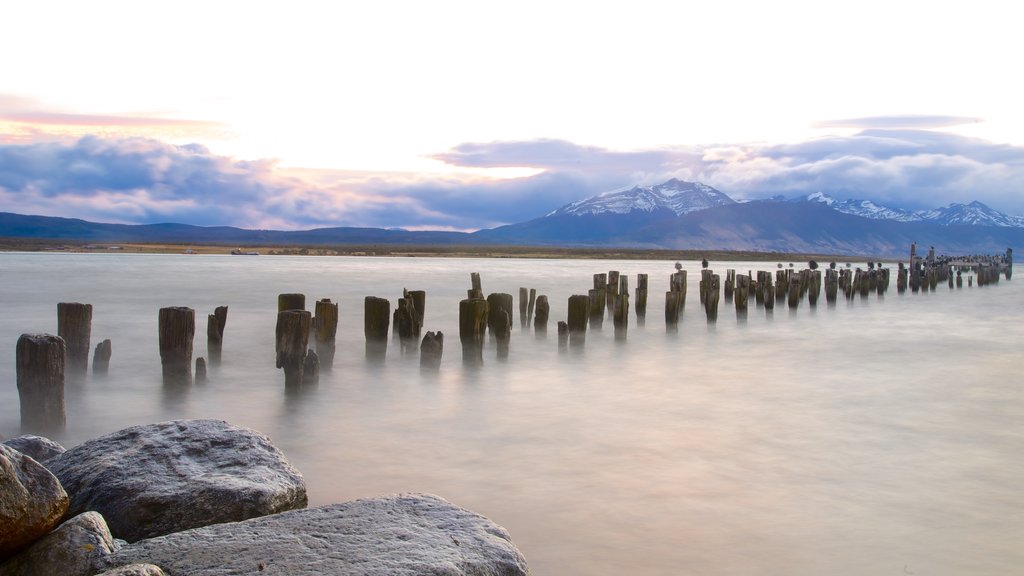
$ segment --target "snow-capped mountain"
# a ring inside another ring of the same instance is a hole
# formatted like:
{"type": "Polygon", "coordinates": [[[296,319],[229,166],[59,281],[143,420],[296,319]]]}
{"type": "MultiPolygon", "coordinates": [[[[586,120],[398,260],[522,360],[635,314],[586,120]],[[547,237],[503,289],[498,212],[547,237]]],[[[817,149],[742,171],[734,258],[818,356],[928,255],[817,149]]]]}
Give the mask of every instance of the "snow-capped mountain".
{"type": "Polygon", "coordinates": [[[1008,215],[995,210],[980,202],[976,201],[967,204],[953,203],[946,206],[929,210],[912,211],[899,208],[892,208],[878,205],[869,200],[848,199],[839,201],[821,192],[817,192],[804,198],[805,201],[822,203],[840,212],[878,220],[891,220],[903,222],[928,222],[944,225],[965,225],[1024,228],[1024,217],[1008,215]]]}
{"type": "Polygon", "coordinates": [[[671,179],[664,183],[652,186],[635,186],[631,188],[608,192],[566,205],[548,214],[548,216],[573,215],[629,214],[636,212],[647,212],[670,211],[678,216],[718,206],[736,203],[733,199],[721,192],[702,183],[681,181],[677,179],[671,179]]]}

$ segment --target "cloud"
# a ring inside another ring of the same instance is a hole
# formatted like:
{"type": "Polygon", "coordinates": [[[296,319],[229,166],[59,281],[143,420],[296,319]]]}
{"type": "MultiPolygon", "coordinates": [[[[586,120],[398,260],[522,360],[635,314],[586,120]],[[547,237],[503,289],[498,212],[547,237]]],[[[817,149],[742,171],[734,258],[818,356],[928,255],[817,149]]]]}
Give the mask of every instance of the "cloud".
{"type": "Polygon", "coordinates": [[[852,128],[864,130],[869,129],[930,129],[947,128],[966,124],[981,123],[984,119],[973,117],[934,115],[902,115],[900,116],[879,116],[821,121],[813,124],[812,128],[852,128]]]}

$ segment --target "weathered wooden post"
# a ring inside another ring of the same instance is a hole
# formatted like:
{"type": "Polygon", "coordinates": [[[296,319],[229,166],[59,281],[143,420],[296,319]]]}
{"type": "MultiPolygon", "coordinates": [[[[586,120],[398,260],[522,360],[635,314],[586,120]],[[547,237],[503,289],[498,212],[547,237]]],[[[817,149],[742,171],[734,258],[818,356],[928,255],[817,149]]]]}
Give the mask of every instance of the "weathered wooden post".
{"type": "Polygon", "coordinates": [[[549,319],[550,306],[546,295],[541,295],[537,297],[534,321],[534,327],[535,333],[539,336],[546,336],[548,319],[549,319]]]}
{"type": "Polygon", "coordinates": [[[364,333],[366,341],[365,348],[366,357],[371,360],[383,360],[386,355],[390,314],[390,302],[386,299],[367,295],[364,300],[364,333]]]}
{"type": "Polygon", "coordinates": [[[504,309],[499,309],[495,312],[489,312],[489,319],[493,319],[493,332],[497,345],[497,358],[500,360],[508,359],[512,320],[511,311],[504,309]]]}
{"type": "Polygon", "coordinates": [[[477,365],[483,363],[482,352],[488,314],[488,302],[481,298],[460,300],[459,313],[460,339],[462,347],[464,364],[471,365],[477,365]]]}
{"type": "Polygon", "coordinates": [[[957,270],[956,275],[956,288],[959,288],[958,289],[963,287],[963,283],[962,272],[961,270],[957,270]]]}
{"type": "Polygon", "coordinates": [[[296,388],[302,386],[304,365],[312,320],[311,313],[305,310],[289,309],[278,312],[276,328],[276,367],[284,370],[286,388],[296,388]]]}
{"type": "Polygon", "coordinates": [[[93,358],[93,374],[98,375],[107,374],[109,366],[109,362],[112,355],[112,347],[111,340],[105,339],[96,346],[93,358]]]}
{"type": "Polygon", "coordinates": [[[484,299],[480,275],[478,272],[471,272],[471,288],[467,293],[469,299],[484,299]]]}
{"type": "MultiPolygon", "coordinates": [[[[615,305],[613,311],[613,318],[614,332],[616,340],[625,340],[627,335],[629,311],[629,296],[628,289],[624,286],[620,284],[620,290],[616,297],[615,305]]],[[[626,279],[624,276],[619,279],[624,283],[626,279]]]]}
{"type": "Polygon", "coordinates": [[[92,304],[86,304],[62,302],[57,304],[58,320],[58,335],[65,340],[67,358],[66,367],[67,375],[73,378],[81,378],[86,374],[88,366],[88,359],[91,348],[90,340],[91,334],[92,304]]]}
{"type": "Polygon", "coordinates": [[[798,279],[794,279],[789,283],[788,300],[789,309],[795,309],[798,307],[800,300],[800,283],[798,279]]]}
{"type": "Polygon", "coordinates": [[[637,274],[637,287],[635,290],[635,310],[638,326],[645,326],[646,313],[648,293],[648,274],[637,274]]]}
{"type": "Polygon", "coordinates": [[[529,290],[525,287],[519,287],[519,316],[521,329],[527,328],[529,318],[528,314],[529,302],[529,290]]]}
{"type": "Polygon", "coordinates": [[[165,384],[192,384],[192,354],[195,323],[195,314],[193,309],[185,307],[166,307],[160,309],[158,319],[159,341],[163,378],[165,384]]]}
{"type": "Polygon", "coordinates": [[[418,325],[418,318],[412,298],[406,293],[406,297],[399,298],[393,317],[394,332],[400,343],[400,350],[403,355],[408,353],[417,351],[418,337],[419,332],[418,325]]]}
{"type": "Polygon", "coordinates": [[[763,304],[766,314],[771,314],[774,310],[776,289],[773,287],[772,280],[772,276],[770,271],[765,272],[763,282],[758,282],[761,289],[763,304]]]}
{"type": "Polygon", "coordinates": [[[670,290],[666,292],[665,309],[666,332],[674,332],[678,329],[678,325],[680,314],[685,305],[686,285],[686,271],[681,270],[681,265],[676,263],[677,272],[670,276],[670,290]]]}
{"type": "Polygon", "coordinates": [[[423,338],[420,347],[420,363],[421,369],[427,369],[435,371],[439,369],[443,353],[443,333],[439,331],[437,332],[427,331],[423,338]]]}
{"type": "Polygon", "coordinates": [[[609,271],[607,277],[606,300],[608,312],[612,314],[614,305],[615,299],[619,292],[619,281],[620,273],[617,271],[609,271]]]}
{"type": "Polygon", "coordinates": [[[66,353],[66,344],[62,337],[49,334],[22,334],[17,341],[16,350],[16,377],[20,400],[21,416],[21,427],[23,432],[34,432],[59,431],[64,428],[66,422],[64,396],[66,353]]]}
{"type": "Polygon", "coordinates": [[[1004,257],[1005,268],[1004,272],[1006,280],[1011,280],[1012,278],[1013,259],[1012,252],[1012,248],[1007,248],[1004,257]]]}
{"type": "Polygon", "coordinates": [[[195,363],[195,383],[205,383],[207,380],[207,367],[205,359],[202,357],[197,357],[195,363]]]}
{"type": "Polygon", "coordinates": [[[833,269],[829,269],[825,271],[825,281],[824,279],[826,300],[828,304],[835,304],[838,292],[839,279],[837,271],[833,269]]]}
{"type": "Polygon", "coordinates": [[[605,292],[604,288],[600,289],[589,289],[588,294],[590,303],[589,318],[589,323],[592,330],[601,330],[603,327],[603,321],[605,313],[605,307],[604,302],[605,292]]]}
{"type": "Polygon", "coordinates": [[[413,290],[411,291],[403,290],[405,299],[411,299],[414,309],[416,321],[415,328],[415,334],[418,339],[425,321],[425,303],[426,293],[422,290],[413,290]]]}
{"type": "Polygon", "coordinates": [[[591,304],[589,295],[571,295],[568,300],[568,314],[567,323],[571,345],[576,346],[584,344],[590,309],[591,304]]]}
{"type": "Polygon", "coordinates": [[[898,262],[897,281],[897,290],[898,294],[903,294],[907,290],[908,284],[908,277],[907,270],[903,262],[898,262]]]}
{"type": "Polygon", "coordinates": [[[318,354],[312,349],[308,349],[303,359],[302,368],[302,383],[303,387],[313,387],[318,385],[321,365],[318,354]]]}
{"type": "Polygon", "coordinates": [[[564,321],[558,321],[557,324],[558,340],[559,350],[563,351],[568,347],[569,333],[568,324],[564,321]]]}
{"type": "Polygon", "coordinates": [[[715,323],[717,320],[718,308],[720,297],[720,276],[716,274],[711,274],[707,289],[705,295],[705,309],[708,323],[715,323]]]}
{"type": "Polygon", "coordinates": [[[537,293],[535,288],[530,288],[529,293],[529,298],[527,314],[526,321],[527,328],[533,320],[535,312],[536,302],[537,293]]]}
{"type": "Polygon", "coordinates": [[[315,348],[318,359],[318,368],[329,372],[333,366],[333,362],[336,351],[336,336],[339,319],[339,303],[334,303],[328,298],[324,298],[317,301],[314,306],[314,315],[312,319],[315,348]]]}
{"type": "Polygon", "coordinates": [[[810,274],[810,281],[808,289],[808,301],[811,307],[816,307],[821,292],[822,284],[822,276],[820,270],[813,270],[810,274]]]}
{"type": "Polygon", "coordinates": [[[207,330],[207,350],[210,365],[216,366],[220,364],[222,357],[222,347],[224,331],[225,330],[228,306],[220,306],[215,308],[215,312],[208,315],[207,330]]]}
{"type": "Polygon", "coordinates": [[[506,313],[509,319],[513,318],[513,308],[514,302],[512,294],[502,293],[492,293],[487,296],[488,311],[487,322],[488,331],[492,341],[497,340],[497,323],[502,312],[506,313]]]}
{"type": "Polygon", "coordinates": [[[297,293],[285,293],[278,296],[278,312],[289,310],[305,310],[305,295],[297,293]]]}
{"type": "Polygon", "coordinates": [[[740,275],[734,277],[735,286],[733,298],[737,314],[745,317],[748,309],[748,299],[750,283],[750,275],[740,275]]]}
{"type": "Polygon", "coordinates": [[[736,282],[736,273],[735,269],[727,269],[726,279],[724,286],[724,295],[727,301],[732,300],[735,286],[736,282]]]}

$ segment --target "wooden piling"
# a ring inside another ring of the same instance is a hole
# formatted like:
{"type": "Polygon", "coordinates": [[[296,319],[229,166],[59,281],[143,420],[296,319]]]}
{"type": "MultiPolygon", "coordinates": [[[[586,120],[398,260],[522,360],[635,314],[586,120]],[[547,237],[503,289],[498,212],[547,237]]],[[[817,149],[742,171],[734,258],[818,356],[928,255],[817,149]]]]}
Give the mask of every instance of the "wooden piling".
{"type": "Polygon", "coordinates": [[[195,322],[195,314],[193,309],[185,307],[166,307],[160,309],[158,319],[159,345],[162,367],[163,379],[165,384],[192,384],[192,356],[195,322]]]}
{"type": "Polygon", "coordinates": [[[526,328],[528,325],[529,315],[528,317],[529,299],[529,290],[525,287],[519,287],[519,315],[521,328],[526,328]]]}
{"type": "Polygon", "coordinates": [[[788,305],[790,309],[795,309],[798,307],[800,300],[800,283],[798,279],[795,281],[790,282],[788,293],[788,305]]]}
{"type": "Polygon", "coordinates": [[[748,307],[748,300],[750,284],[751,279],[749,275],[739,275],[734,277],[735,284],[734,289],[733,298],[736,311],[740,314],[746,314],[748,307]]]}
{"type": "Polygon", "coordinates": [[[422,290],[411,290],[413,291],[404,290],[404,297],[411,300],[414,309],[416,322],[415,327],[415,335],[418,339],[425,321],[425,305],[426,293],[422,290]]]}
{"type": "Polygon", "coordinates": [[[726,279],[724,286],[724,295],[726,300],[728,301],[732,300],[735,286],[736,282],[736,271],[733,269],[727,269],[726,279]]]}
{"type": "Polygon", "coordinates": [[[720,276],[716,274],[711,274],[705,294],[705,309],[708,323],[712,323],[717,322],[718,308],[720,297],[720,276]]]}
{"type": "Polygon", "coordinates": [[[276,367],[284,370],[286,388],[293,389],[302,386],[304,365],[312,320],[311,313],[305,310],[289,309],[278,312],[276,328],[276,367]]]}
{"type": "Polygon", "coordinates": [[[383,360],[386,355],[390,312],[390,302],[386,299],[367,295],[364,300],[364,334],[366,341],[365,350],[367,358],[373,360],[383,360]]]}
{"type": "Polygon", "coordinates": [[[772,272],[766,271],[763,277],[763,281],[759,283],[762,302],[765,309],[766,314],[771,313],[774,308],[776,297],[776,290],[773,286],[772,281],[772,272]]]}
{"type": "Polygon", "coordinates": [[[527,328],[533,320],[535,312],[537,294],[535,288],[530,288],[529,293],[529,297],[527,315],[526,322],[527,328]]]}
{"type": "Polygon", "coordinates": [[[305,295],[297,293],[285,293],[278,296],[278,312],[289,310],[305,310],[305,295]]]}
{"type": "Polygon", "coordinates": [[[93,309],[91,304],[86,304],[70,302],[62,302],[57,304],[58,320],[58,335],[65,340],[67,358],[66,365],[67,376],[75,378],[81,378],[87,373],[89,355],[91,351],[91,322],[93,309]]]}
{"type": "Polygon", "coordinates": [[[498,310],[489,312],[489,319],[493,319],[493,332],[497,346],[497,359],[502,360],[507,359],[509,353],[509,349],[512,321],[511,312],[505,309],[499,308],[498,310]]]}
{"type": "Polygon", "coordinates": [[[471,272],[471,288],[468,292],[468,299],[484,299],[480,275],[478,272],[471,272]]]}
{"type": "Polygon", "coordinates": [[[195,363],[195,383],[205,383],[207,380],[207,367],[205,359],[202,357],[197,357],[195,363]]]}
{"type": "Polygon", "coordinates": [[[93,374],[98,375],[107,374],[108,372],[110,359],[112,355],[112,344],[110,339],[105,339],[96,346],[93,358],[93,374]]]}
{"type": "Polygon", "coordinates": [[[620,273],[617,271],[609,271],[607,278],[606,299],[606,303],[609,314],[613,313],[615,298],[619,293],[619,281],[620,273]]]}
{"type": "Polygon", "coordinates": [[[216,366],[220,364],[222,357],[222,347],[224,331],[226,326],[226,322],[228,306],[220,306],[215,308],[215,312],[208,315],[207,330],[207,350],[210,365],[216,366]]]}
{"type": "Polygon", "coordinates": [[[835,269],[829,269],[825,271],[825,278],[824,282],[825,286],[825,294],[827,303],[832,304],[836,303],[839,284],[839,275],[835,269]]]}
{"type": "Polygon", "coordinates": [[[22,432],[45,432],[62,430],[66,424],[64,391],[66,358],[66,344],[63,338],[49,334],[22,334],[17,341],[16,350],[16,378],[20,401],[22,432]]]}
{"type": "Polygon", "coordinates": [[[463,363],[473,365],[482,363],[482,351],[488,316],[488,302],[481,298],[460,300],[459,313],[460,341],[462,346],[463,358],[463,363]]]}
{"type": "Polygon", "coordinates": [[[315,350],[318,358],[318,368],[329,372],[332,368],[336,350],[336,336],[339,319],[339,303],[334,303],[328,298],[324,298],[317,301],[314,306],[313,330],[315,350]]]}
{"type": "Polygon", "coordinates": [[[592,330],[600,331],[603,327],[603,321],[605,313],[604,296],[604,289],[589,289],[588,294],[590,304],[589,315],[589,324],[592,330]]]}
{"type": "Polygon", "coordinates": [[[398,303],[394,312],[393,320],[395,336],[399,339],[401,353],[405,354],[418,351],[418,345],[419,329],[418,318],[413,301],[411,297],[398,298],[398,303]]]}
{"type": "Polygon", "coordinates": [[[637,274],[637,287],[635,290],[635,312],[638,321],[638,325],[643,326],[645,322],[648,293],[648,274],[637,274]]]}
{"type": "MultiPolygon", "coordinates": [[[[614,332],[616,340],[625,340],[628,328],[629,306],[629,298],[628,289],[620,285],[621,291],[617,294],[615,304],[613,308],[613,318],[614,332]]],[[[621,277],[620,280],[625,281],[627,277],[621,277]]]]}
{"type": "Polygon", "coordinates": [[[558,321],[557,324],[558,342],[560,350],[564,350],[567,348],[569,339],[569,333],[568,324],[564,321],[558,321]]]}
{"type": "Polygon", "coordinates": [[[443,333],[439,331],[437,332],[427,331],[423,338],[420,347],[420,365],[422,369],[438,370],[443,356],[443,333]]]}
{"type": "Polygon", "coordinates": [[[534,329],[536,334],[541,335],[546,335],[548,319],[549,319],[550,307],[547,296],[545,295],[541,295],[537,297],[534,321],[534,329]]]}
{"type": "Polygon", "coordinates": [[[488,306],[487,313],[487,325],[491,341],[497,340],[497,325],[501,313],[505,313],[509,319],[513,318],[513,310],[514,302],[512,294],[502,293],[492,293],[487,296],[487,302],[488,306]]]}
{"type": "Polygon", "coordinates": [[[590,308],[591,304],[590,297],[586,295],[571,295],[568,300],[568,314],[567,323],[570,339],[570,345],[583,344],[585,341],[585,336],[588,323],[590,308]]]}

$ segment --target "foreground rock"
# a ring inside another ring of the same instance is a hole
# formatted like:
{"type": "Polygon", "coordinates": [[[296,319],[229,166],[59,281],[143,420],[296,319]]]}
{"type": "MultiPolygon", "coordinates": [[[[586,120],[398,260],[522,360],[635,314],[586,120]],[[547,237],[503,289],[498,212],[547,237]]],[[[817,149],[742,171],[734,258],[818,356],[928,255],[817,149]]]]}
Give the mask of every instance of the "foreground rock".
{"type": "Polygon", "coordinates": [[[304,480],[265,435],[218,420],[181,420],[128,428],[86,442],[45,463],[69,492],[71,515],[94,509],[102,514],[114,536],[130,542],[212,524],[242,520],[305,507],[307,500],[304,480]]]}
{"type": "Polygon", "coordinates": [[[130,544],[103,559],[99,569],[141,562],[152,562],[174,576],[225,576],[246,574],[308,576],[328,574],[333,575],[389,576],[394,575],[436,575],[515,576],[529,574],[525,559],[513,544],[507,531],[489,520],[432,495],[410,494],[361,500],[318,508],[290,512],[236,523],[215,525],[130,544]]]}
{"type": "Polygon", "coordinates": [[[59,455],[67,450],[56,442],[44,437],[33,435],[23,435],[2,442],[3,444],[31,457],[41,463],[59,455]]]}
{"type": "Polygon", "coordinates": [[[43,466],[30,457],[0,443],[0,562],[52,530],[59,523],[68,507],[68,497],[58,480],[43,466]]]}
{"type": "Polygon", "coordinates": [[[106,571],[95,576],[166,576],[166,574],[160,567],[150,564],[133,564],[106,571]]]}
{"type": "Polygon", "coordinates": [[[88,512],[79,515],[63,523],[55,530],[34,543],[28,548],[0,565],[0,576],[50,576],[59,574],[63,576],[88,576],[93,573],[92,566],[102,557],[112,552],[114,547],[111,535],[102,516],[95,512],[88,512]]]}

